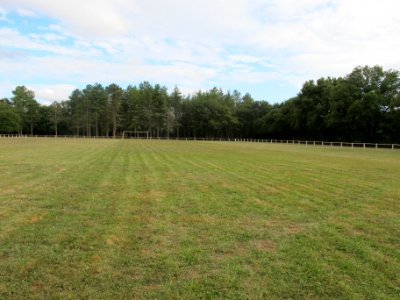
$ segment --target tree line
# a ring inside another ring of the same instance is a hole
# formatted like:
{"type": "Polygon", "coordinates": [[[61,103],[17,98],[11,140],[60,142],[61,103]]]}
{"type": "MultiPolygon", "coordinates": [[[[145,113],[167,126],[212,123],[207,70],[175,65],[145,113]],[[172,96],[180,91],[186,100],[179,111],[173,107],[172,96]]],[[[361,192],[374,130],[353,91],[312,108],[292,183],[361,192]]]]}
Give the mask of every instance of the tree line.
{"type": "Polygon", "coordinates": [[[276,105],[254,100],[250,94],[241,95],[238,91],[226,92],[216,88],[206,91],[200,91],[185,97],[176,86],[170,93],[166,87],[158,84],[153,85],[145,81],[136,86],[128,86],[125,90],[115,83],[105,87],[98,83],[74,90],[68,100],[42,105],[35,100],[35,94],[24,86],[16,87],[10,99],[5,98],[0,100],[0,132],[36,135],[55,135],[100,136],[116,137],[121,135],[123,131],[148,131],[151,137],[206,138],[249,138],[292,139],[361,142],[379,142],[400,143],[400,79],[399,72],[395,70],[384,70],[379,66],[369,67],[357,67],[349,74],[343,77],[335,78],[329,77],[305,82],[297,96],[276,105]]]}

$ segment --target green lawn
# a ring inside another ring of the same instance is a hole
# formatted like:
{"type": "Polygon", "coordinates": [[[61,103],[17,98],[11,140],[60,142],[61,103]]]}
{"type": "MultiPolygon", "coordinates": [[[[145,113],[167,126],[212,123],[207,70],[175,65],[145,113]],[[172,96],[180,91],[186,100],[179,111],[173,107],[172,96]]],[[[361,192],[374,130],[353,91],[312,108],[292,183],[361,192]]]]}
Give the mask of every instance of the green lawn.
{"type": "Polygon", "coordinates": [[[29,139],[0,139],[0,299],[44,299],[95,298],[116,299],[155,298],[161,299],[238,298],[264,299],[285,298],[400,299],[400,150],[355,149],[250,143],[70,139],[29,139]]]}

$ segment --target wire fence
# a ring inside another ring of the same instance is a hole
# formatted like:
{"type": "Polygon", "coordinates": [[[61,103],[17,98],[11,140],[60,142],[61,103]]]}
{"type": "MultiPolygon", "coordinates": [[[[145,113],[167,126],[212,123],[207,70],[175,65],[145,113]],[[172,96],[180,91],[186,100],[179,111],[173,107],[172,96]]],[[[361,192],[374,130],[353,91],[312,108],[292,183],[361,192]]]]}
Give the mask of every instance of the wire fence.
{"type": "Polygon", "coordinates": [[[37,135],[31,136],[27,135],[5,134],[0,134],[0,138],[16,139],[27,138],[36,138],[71,139],[69,138],[78,139],[128,139],[169,140],[198,141],[221,142],[236,142],[259,143],[302,145],[307,147],[312,146],[328,147],[355,148],[372,149],[370,148],[379,149],[400,149],[400,144],[365,143],[355,142],[338,142],[316,141],[294,140],[265,139],[232,138],[208,138],[186,137],[136,137],[128,137],[118,136],[114,137],[110,136],[89,136],[67,135],[37,135]]]}

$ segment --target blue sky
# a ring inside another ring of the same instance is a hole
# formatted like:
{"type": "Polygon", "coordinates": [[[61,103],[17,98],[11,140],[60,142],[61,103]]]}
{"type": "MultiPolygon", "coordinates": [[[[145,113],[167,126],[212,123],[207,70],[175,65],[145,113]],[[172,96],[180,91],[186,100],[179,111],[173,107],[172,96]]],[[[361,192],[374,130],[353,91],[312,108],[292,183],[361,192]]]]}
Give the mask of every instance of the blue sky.
{"type": "Polygon", "coordinates": [[[250,93],[256,100],[265,100],[271,103],[280,102],[296,95],[306,80],[329,76],[342,76],[349,73],[356,65],[380,65],[387,69],[400,69],[400,16],[400,0],[340,0],[336,1],[320,0],[171,0],[167,1],[145,0],[88,0],[82,1],[28,0],[1,0],[0,8],[0,97],[9,97],[16,85],[25,85],[34,91],[38,100],[43,103],[67,99],[73,89],[98,82],[104,85],[116,83],[124,88],[129,85],[135,85],[145,80],[167,86],[170,90],[176,85],[186,94],[216,86],[226,91],[236,89],[242,93],[250,93]]]}

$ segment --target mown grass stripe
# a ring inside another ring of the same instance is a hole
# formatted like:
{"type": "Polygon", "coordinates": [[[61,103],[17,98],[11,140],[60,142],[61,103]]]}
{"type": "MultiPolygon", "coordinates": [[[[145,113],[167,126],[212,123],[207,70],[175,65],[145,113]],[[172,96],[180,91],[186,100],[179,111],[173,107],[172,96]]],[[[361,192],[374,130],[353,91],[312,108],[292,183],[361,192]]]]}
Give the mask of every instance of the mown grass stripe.
{"type": "Polygon", "coordinates": [[[7,176],[0,184],[0,297],[5,298],[342,298],[395,298],[400,295],[398,272],[400,265],[400,190],[398,183],[400,161],[396,151],[346,149],[243,143],[128,140],[112,140],[26,139],[19,141],[0,141],[0,168],[7,176]]]}

